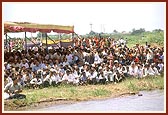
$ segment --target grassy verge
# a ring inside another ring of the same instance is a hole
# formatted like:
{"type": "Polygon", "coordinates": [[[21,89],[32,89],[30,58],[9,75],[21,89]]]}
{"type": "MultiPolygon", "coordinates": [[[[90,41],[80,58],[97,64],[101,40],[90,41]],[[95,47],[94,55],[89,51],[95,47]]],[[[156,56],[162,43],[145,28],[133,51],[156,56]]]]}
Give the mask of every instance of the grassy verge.
{"type": "Polygon", "coordinates": [[[164,89],[164,77],[159,76],[157,77],[151,77],[140,79],[130,78],[120,83],[116,84],[97,85],[77,86],[63,85],[56,87],[52,87],[40,89],[27,89],[23,91],[23,94],[26,94],[27,99],[17,100],[5,100],[5,110],[16,110],[21,107],[26,106],[28,107],[33,104],[36,103],[51,101],[63,100],[74,101],[78,101],[89,100],[106,98],[111,97],[116,97],[123,94],[127,94],[131,92],[137,92],[143,90],[162,89],[164,89]]]}

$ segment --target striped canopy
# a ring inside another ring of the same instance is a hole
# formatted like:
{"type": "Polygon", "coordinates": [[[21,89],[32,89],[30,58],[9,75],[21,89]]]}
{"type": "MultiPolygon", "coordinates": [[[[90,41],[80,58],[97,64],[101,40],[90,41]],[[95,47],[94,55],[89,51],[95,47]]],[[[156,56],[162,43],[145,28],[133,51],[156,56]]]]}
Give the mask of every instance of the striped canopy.
{"type": "Polygon", "coordinates": [[[57,25],[45,24],[41,24],[26,22],[5,22],[4,25],[4,33],[13,32],[33,32],[33,33],[38,31],[41,32],[46,33],[50,33],[51,31],[59,33],[65,33],[69,34],[70,33],[74,33],[74,26],[67,26],[57,25]]]}

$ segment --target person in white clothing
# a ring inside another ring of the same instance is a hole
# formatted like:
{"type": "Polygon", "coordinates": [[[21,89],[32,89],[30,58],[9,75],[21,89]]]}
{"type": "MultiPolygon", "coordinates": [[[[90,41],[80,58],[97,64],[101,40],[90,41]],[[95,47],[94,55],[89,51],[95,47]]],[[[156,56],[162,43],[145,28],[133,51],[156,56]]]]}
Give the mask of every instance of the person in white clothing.
{"type": "Polygon", "coordinates": [[[135,64],[135,62],[132,62],[129,68],[129,74],[134,77],[138,76],[137,75],[137,70],[138,68],[135,64]]]}
{"type": "Polygon", "coordinates": [[[104,76],[103,70],[101,69],[100,68],[98,78],[98,82],[101,84],[105,84],[106,78],[104,76]]]}
{"type": "Polygon", "coordinates": [[[155,75],[160,75],[160,73],[159,73],[157,68],[155,67],[155,63],[152,63],[151,65],[151,69],[154,71],[155,75]]]}
{"type": "Polygon", "coordinates": [[[143,76],[143,70],[142,65],[138,65],[137,74],[137,78],[142,78],[143,76]]]}
{"type": "Polygon", "coordinates": [[[129,76],[128,73],[127,68],[128,67],[124,66],[123,65],[122,70],[124,77],[128,77],[129,76]]]}
{"type": "Polygon", "coordinates": [[[96,84],[97,71],[96,71],[94,67],[92,67],[90,71],[90,77],[88,77],[89,83],[90,84],[96,84]]]}
{"type": "Polygon", "coordinates": [[[6,69],[9,70],[11,69],[11,62],[8,62],[6,66],[6,69]]]}
{"type": "Polygon", "coordinates": [[[103,69],[103,75],[108,83],[109,80],[108,77],[108,67],[105,67],[104,71],[103,69]]]}
{"type": "Polygon", "coordinates": [[[148,71],[148,74],[152,76],[156,75],[155,74],[155,72],[152,68],[150,64],[148,69],[147,67],[148,71]]]}
{"type": "Polygon", "coordinates": [[[109,77],[109,81],[112,82],[114,81],[113,71],[112,67],[111,70],[109,67],[107,72],[109,77]]]}
{"type": "Polygon", "coordinates": [[[72,55],[70,51],[68,51],[68,54],[66,56],[67,62],[71,65],[73,62],[73,53],[72,55]]]}
{"type": "Polygon", "coordinates": [[[38,76],[34,76],[31,80],[30,82],[31,86],[35,89],[40,87],[42,84],[43,83],[41,78],[38,76]]]}
{"type": "Polygon", "coordinates": [[[50,86],[52,82],[51,77],[51,73],[47,74],[47,72],[44,76],[43,81],[43,86],[46,87],[50,86]]]}
{"type": "Polygon", "coordinates": [[[162,73],[164,69],[163,70],[164,66],[164,65],[162,61],[160,60],[158,65],[159,69],[159,72],[162,73]]]}
{"type": "Polygon", "coordinates": [[[70,76],[70,70],[66,70],[66,71],[62,78],[62,82],[68,84],[69,74],[70,76]]]}
{"type": "Polygon", "coordinates": [[[145,63],[144,68],[143,72],[144,71],[143,77],[145,77],[149,75],[148,73],[148,69],[146,68],[149,68],[147,63],[146,65],[145,63]]]}
{"type": "Polygon", "coordinates": [[[56,85],[59,85],[62,81],[62,80],[59,74],[59,71],[55,71],[54,73],[55,77],[55,81],[56,85]]]}
{"type": "Polygon", "coordinates": [[[144,73],[145,71],[144,76],[144,77],[149,76],[154,76],[155,74],[154,70],[153,70],[149,64],[146,64],[145,67],[144,73]]]}
{"type": "Polygon", "coordinates": [[[75,82],[75,77],[76,76],[72,75],[71,70],[70,73],[68,75],[68,84],[74,84],[75,82]]]}
{"type": "Polygon", "coordinates": [[[74,75],[74,84],[79,85],[79,76],[77,70],[73,69],[72,72],[73,77],[74,75]]]}
{"type": "Polygon", "coordinates": [[[22,88],[20,84],[18,82],[18,78],[17,77],[13,77],[12,80],[13,81],[9,83],[5,86],[4,91],[4,99],[21,99],[26,98],[26,95],[22,94],[19,94],[22,92],[22,88]]]}
{"type": "Polygon", "coordinates": [[[96,50],[94,57],[94,63],[97,64],[101,63],[102,61],[102,60],[99,56],[98,52],[96,50]]]}
{"type": "Polygon", "coordinates": [[[80,76],[80,84],[82,85],[86,85],[87,84],[87,80],[86,73],[82,68],[80,76]]]}

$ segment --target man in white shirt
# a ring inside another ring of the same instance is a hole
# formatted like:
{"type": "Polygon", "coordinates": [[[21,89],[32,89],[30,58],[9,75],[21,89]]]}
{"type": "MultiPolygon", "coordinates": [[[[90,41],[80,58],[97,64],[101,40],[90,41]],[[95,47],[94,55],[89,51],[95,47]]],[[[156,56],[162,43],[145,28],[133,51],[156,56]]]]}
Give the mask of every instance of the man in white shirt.
{"type": "Polygon", "coordinates": [[[154,70],[153,70],[149,64],[145,65],[145,72],[144,77],[149,76],[154,76],[155,74],[154,70]]]}
{"type": "Polygon", "coordinates": [[[161,61],[160,59],[158,66],[159,68],[159,72],[162,73],[164,69],[163,70],[164,66],[164,65],[161,61]]]}
{"type": "Polygon", "coordinates": [[[5,97],[3,98],[8,99],[21,99],[26,98],[26,95],[20,94],[22,91],[21,85],[18,83],[18,78],[16,77],[14,77],[12,78],[13,82],[8,83],[5,87],[4,93],[5,91],[4,95],[5,97]]]}
{"type": "Polygon", "coordinates": [[[31,84],[33,88],[39,88],[42,84],[43,82],[41,78],[39,77],[41,76],[33,76],[35,77],[31,79],[30,84],[31,84]]]}
{"type": "Polygon", "coordinates": [[[94,59],[94,63],[97,64],[101,63],[102,61],[102,60],[99,56],[98,52],[96,50],[95,52],[94,59]]]}
{"type": "Polygon", "coordinates": [[[56,71],[55,73],[54,71],[56,85],[59,85],[62,81],[61,77],[60,76],[58,71],[56,71]]]}
{"type": "Polygon", "coordinates": [[[103,69],[103,75],[108,83],[109,80],[108,77],[108,67],[105,67],[104,71],[103,69]]]}
{"type": "Polygon", "coordinates": [[[67,70],[64,75],[63,74],[62,80],[64,83],[68,83],[68,76],[70,72],[70,71],[67,70]]]}
{"type": "Polygon", "coordinates": [[[138,68],[135,64],[135,62],[132,62],[129,68],[129,74],[134,77],[138,76],[137,75],[137,70],[138,68]]]}
{"type": "Polygon", "coordinates": [[[142,65],[138,65],[137,74],[137,78],[142,78],[143,76],[143,70],[142,65]]]}
{"type": "Polygon", "coordinates": [[[89,83],[92,84],[96,84],[97,71],[96,71],[94,67],[92,67],[90,71],[89,83]]]}
{"type": "Polygon", "coordinates": [[[155,74],[156,75],[160,75],[160,74],[155,66],[155,63],[152,63],[151,66],[151,68],[155,74]]]}
{"type": "Polygon", "coordinates": [[[73,53],[72,55],[69,51],[68,54],[66,56],[67,62],[71,65],[73,62],[73,53]]]}
{"type": "Polygon", "coordinates": [[[55,82],[55,76],[53,71],[50,71],[50,75],[49,73],[43,80],[43,82],[48,82],[50,86],[51,84],[52,86],[52,82],[55,82]]]}

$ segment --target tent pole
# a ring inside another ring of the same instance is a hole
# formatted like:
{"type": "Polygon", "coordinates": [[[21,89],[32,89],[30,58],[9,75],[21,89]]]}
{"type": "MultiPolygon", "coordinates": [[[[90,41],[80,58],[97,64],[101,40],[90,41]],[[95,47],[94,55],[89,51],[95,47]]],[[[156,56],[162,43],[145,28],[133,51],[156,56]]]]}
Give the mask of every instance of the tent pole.
{"type": "Polygon", "coordinates": [[[79,39],[81,39],[78,34],[74,33],[79,39]]]}
{"type": "Polygon", "coordinates": [[[25,34],[25,48],[27,53],[27,42],[26,37],[27,39],[26,35],[26,31],[25,34]]]}
{"type": "Polygon", "coordinates": [[[8,35],[7,34],[6,32],[6,46],[8,44],[8,46],[7,51],[9,47],[9,53],[11,50],[10,45],[10,41],[11,37],[8,35]],[[7,41],[7,37],[9,37],[9,41],[7,41]],[[8,42],[9,43],[7,43],[7,42],[8,42]]]}
{"type": "Polygon", "coordinates": [[[59,42],[61,48],[61,33],[59,33],[59,42]]]}
{"type": "Polygon", "coordinates": [[[48,38],[52,41],[54,41],[52,42],[58,46],[56,42],[51,38],[47,35],[47,39],[48,38]]]}
{"type": "Polygon", "coordinates": [[[7,32],[6,34],[6,48],[7,46],[7,32]]]}
{"type": "Polygon", "coordinates": [[[45,33],[46,37],[46,50],[48,53],[48,48],[47,37],[47,33],[45,33]]]}
{"type": "Polygon", "coordinates": [[[11,52],[10,40],[12,38],[9,38],[9,43],[8,41],[9,47],[9,52],[11,52]]]}
{"type": "Polygon", "coordinates": [[[61,34],[60,32],[59,35],[59,41],[61,38],[61,36],[60,38],[61,34]]]}
{"type": "Polygon", "coordinates": [[[40,47],[29,38],[25,37],[36,46],[39,48],[40,47]]]}
{"type": "Polygon", "coordinates": [[[53,42],[55,43],[53,44],[56,44],[54,40],[47,35],[47,39],[48,38],[53,42]]]}
{"type": "Polygon", "coordinates": [[[74,33],[72,33],[72,38],[73,46],[75,46],[75,45],[74,42],[75,44],[74,39],[74,33]]]}
{"type": "Polygon", "coordinates": [[[72,33],[72,39],[74,39],[74,33],[72,33]]]}

